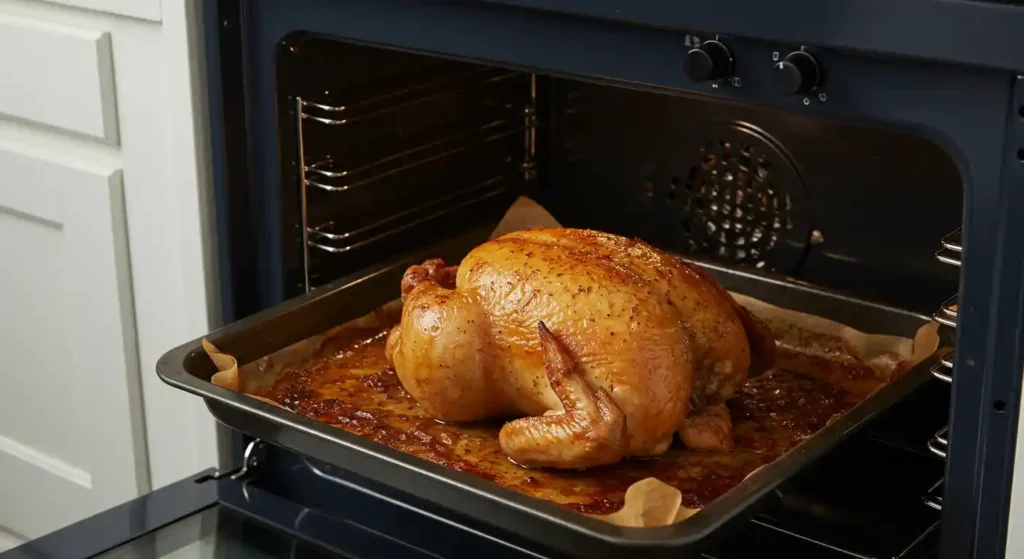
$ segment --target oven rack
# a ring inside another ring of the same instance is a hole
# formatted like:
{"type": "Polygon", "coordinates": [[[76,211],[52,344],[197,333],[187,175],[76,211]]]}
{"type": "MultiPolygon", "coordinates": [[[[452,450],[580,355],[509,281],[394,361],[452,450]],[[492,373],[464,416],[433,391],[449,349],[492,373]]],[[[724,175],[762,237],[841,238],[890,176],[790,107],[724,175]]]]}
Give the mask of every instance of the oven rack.
{"type": "MultiPolygon", "coordinates": [[[[963,251],[962,228],[945,236],[941,241],[941,249],[936,253],[936,257],[939,261],[956,266],[960,266],[963,251]]],[[[932,316],[935,321],[942,325],[955,329],[957,325],[958,311],[958,295],[954,295],[941,304],[939,308],[932,316]]],[[[952,383],[954,363],[954,350],[948,350],[931,369],[933,376],[947,383],[952,383]]]]}
{"type": "Polygon", "coordinates": [[[931,372],[934,377],[951,384],[953,376],[954,350],[949,350],[944,354],[942,355],[937,363],[931,367],[931,372]]]}
{"type": "Polygon", "coordinates": [[[938,311],[935,312],[932,316],[934,320],[940,324],[952,328],[956,328],[957,324],[957,315],[958,311],[957,296],[953,296],[942,303],[938,311]]]}
{"type": "Polygon", "coordinates": [[[945,459],[947,455],[948,439],[948,426],[939,430],[929,441],[927,445],[928,450],[937,456],[945,459]]]}
{"type": "Polygon", "coordinates": [[[936,258],[941,262],[959,267],[961,265],[962,253],[962,228],[957,230],[945,236],[941,242],[941,247],[935,254],[936,258]]]}
{"type": "MultiPolygon", "coordinates": [[[[536,79],[532,74],[513,70],[476,67],[436,77],[404,76],[401,86],[384,91],[358,91],[354,88],[343,89],[328,101],[317,96],[331,96],[330,88],[306,96],[295,95],[295,131],[297,135],[303,279],[305,291],[312,289],[313,267],[321,264],[313,255],[365,254],[375,246],[387,247],[386,238],[432,230],[474,209],[521,190],[524,184],[536,178],[536,79]],[[366,207],[370,210],[354,214],[353,207],[366,207]],[[367,206],[370,198],[381,201],[367,206]]],[[[340,267],[362,256],[322,264],[340,267]]]]}
{"type": "Polygon", "coordinates": [[[304,186],[335,193],[376,184],[385,179],[431,165],[442,164],[445,159],[456,157],[474,149],[486,148],[488,144],[507,140],[511,135],[520,136],[527,130],[524,118],[532,108],[524,105],[520,110],[520,117],[492,121],[469,130],[410,148],[355,167],[346,168],[334,157],[329,157],[304,167],[304,186]]]}
{"type": "Polygon", "coordinates": [[[923,498],[924,503],[928,506],[937,510],[941,511],[943,504],[943,497],[944,479],[940,479],[931,486],[926,493],[923,498]]]}
{"type": "Polygon", "coordinates": [[[331,221],[319,225],[307,227],[307,246],[330,253],[339,254],[354,250],[428,222],[437,220],[461,210],[519,187],[513,180],[519,173],[509,173],[488,179],[482,182],[427,203],[392,215],[368,225],[355,229],[343,230],[338,223],[331,221]]]}
{"type": "MultiPolygon", "coordinates": [[[[300,117],[331,126],[350,126],[362,120],[378,118],[389,113],[408,110],[422,111],[429,109],[423,105],[454,97],[461,94],[472,93],[509,79],[526,76],[523,72],[493,68],[473,68],[467,71],[458,71],[434,80],[419,82],[407,87],[391,90],[379,95],[365,94],[363,99],[349,103],[321,102],[300,98],[300,117]]],[[[330,95],[331,91],[324,91],[324,95],[330,95]]]]}
{"type": "MultiPolygon", "coordinates": [[[[941,247],[935,254],[936,258],[941,262],[959,267],[961,266],[963,249],[962,227],[942,238],[941,247]]],[[[941,304],[939,308],[931,317],[941,325],[956,329],[957,325],[958,309],[958,296],[954,295],[941,304]]],[[[950,350],[941,356],[938,362],[931,367],[931,372],[934,377],[948,383],[952,383],[953,378],[955,357],[954,350],[950,350]]],[[[929,452],[945,460],[948,454],[949,426],[947,425],[935,433],[926,445],[929,452]]],[[[941,479],[928,490],[923,499],[925,504],[937,510],[942,510],[942,492],[945,480],[941,479]]]]}

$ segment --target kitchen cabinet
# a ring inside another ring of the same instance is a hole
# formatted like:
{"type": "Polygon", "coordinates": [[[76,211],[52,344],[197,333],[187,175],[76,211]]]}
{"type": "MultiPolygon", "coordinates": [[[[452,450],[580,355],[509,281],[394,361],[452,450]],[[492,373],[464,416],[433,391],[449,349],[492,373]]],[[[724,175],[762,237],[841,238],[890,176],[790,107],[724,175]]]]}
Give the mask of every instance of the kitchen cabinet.
{"type": "Polygon", "coordinates": [[[143,445],[143,421],[137,400],[140,394],[122,189],[121,170],[112,164],[81,164],[56,153],[0,144],[0,162],[5,184],[0,190],[0,251],[7,263],[8,273],[0,275],[0,308],[4,309],[0,350],[3,360],[0,382],[0,511],[0,525],[17,534],[39,535],[136,496],[147,475],[136,467],[136,448],[143,445]]]}
{"type": "Polygon", "coordinates": [[[32,56],[5,56],[0,59],[0,75],[20,77],[16,86],[0,88],[0,111],[17,118],[96,138],[107,143],[117,143],[117,130],[110,34],[101,30],[49,23],[30,18],[0,15],[0,52],[8,53],[25,52],[32,56]]]}
{"type": "Polygon", "coordinates": [[[161,0],[49,0],[48,1],[69,6],[78,7],[154,21],[161,21],[161,0]]]}
{"type": "Polygon", "coordinates": [[[165,349],[209,330],[212,286],[207,245],[203,236],[206,204],[201,168],[205,168],[201,98],[191,37],[195,11],[183,0],[5,0],[0,3],[0,225],[0,379],[0,550],[42,535],[216,464],[215,423],[199,401],[162,384],[154,373],[155,362],[165,349]]]}

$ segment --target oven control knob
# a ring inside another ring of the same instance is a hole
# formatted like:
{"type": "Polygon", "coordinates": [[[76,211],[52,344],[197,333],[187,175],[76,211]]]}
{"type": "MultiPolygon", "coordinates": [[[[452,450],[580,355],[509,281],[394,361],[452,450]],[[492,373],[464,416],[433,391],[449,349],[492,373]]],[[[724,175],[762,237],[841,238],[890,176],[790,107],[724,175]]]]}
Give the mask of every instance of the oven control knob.
{"type": "Polygon", "coordinates": [[[719,41],[711,40],[704,42],[698,47],[692,49],[686,53],[684,61],[684,73],[695,82],[703,82],[727,78],[732,75],[733,67],[733,57],[727,47],[719,41]]]}
{"type": "Polygon", "coordinates": [[[780,93],[789,94],[800,94],[807,93],[813,90],[820,84],[821,76],[820,68],[816,60],[809,53],[802,51],[796,51],[789,54],[782,60],[775,63],[773,71],[773,85],[780,93]]]}

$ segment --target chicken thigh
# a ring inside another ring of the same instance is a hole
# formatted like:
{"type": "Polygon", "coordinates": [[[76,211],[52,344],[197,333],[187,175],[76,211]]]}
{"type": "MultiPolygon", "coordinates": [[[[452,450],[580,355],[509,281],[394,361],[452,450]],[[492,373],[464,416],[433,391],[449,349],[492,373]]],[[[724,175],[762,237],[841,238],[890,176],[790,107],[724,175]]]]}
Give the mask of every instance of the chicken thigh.
{"type": "Polygon", "coordinates": [[[456,269],[434,259],[408,269],[401,283],[404,305],[401,321],[389,334],[386,354],[404,387],[428,413],[443,421],[463,422],[493,417],[514,417],[499,433],[500,444],[510,459],[524,466],[583,468],[616,462],[626,457],[659,455],[666,450],[676,431],[689,447],[724,450],[731,447],[731,424],[724,403],[747,378],[772,366],[775,342],[768,327],[738,305],[714,279],[680,259],[639,241],[594,231],[570,229],[535,229],[511,233],[483,244],[471,251],[456,269]]]}

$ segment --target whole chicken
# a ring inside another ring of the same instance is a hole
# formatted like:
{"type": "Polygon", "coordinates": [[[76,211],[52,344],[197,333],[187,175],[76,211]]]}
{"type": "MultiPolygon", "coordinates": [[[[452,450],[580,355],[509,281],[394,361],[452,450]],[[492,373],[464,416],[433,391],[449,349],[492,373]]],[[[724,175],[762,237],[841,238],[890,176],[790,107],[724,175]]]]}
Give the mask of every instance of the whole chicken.
{"type": "Polygon", "coordinates": [[[748,377],[768,369],[774,360],[775,342],[768,327],[736,303],[714,279],[680,259],[636,240],[589,230],[551,228],[513,232],[475,247],[456,268],[434,259],[408,269],[402,280],[403,311],[401,322],[388,335],[386,354],[405,389],[427,412],[441,421],[462,422],[494,417],[518,418],[503,425],[498,440],[509,458],[520,465],[578,469],[617,462],[626,457],[662,455],[676,432],[690,448],[728,450],[732,445],[730,417],[724,403],[748,377]]]}

